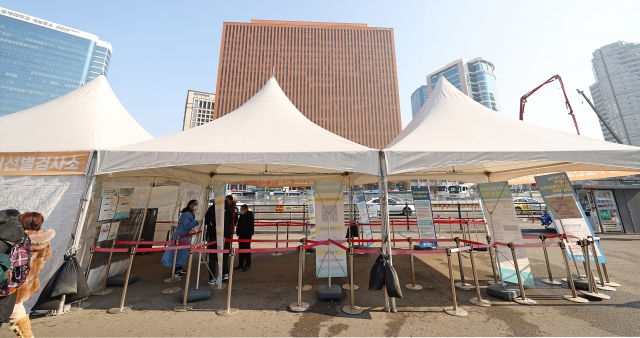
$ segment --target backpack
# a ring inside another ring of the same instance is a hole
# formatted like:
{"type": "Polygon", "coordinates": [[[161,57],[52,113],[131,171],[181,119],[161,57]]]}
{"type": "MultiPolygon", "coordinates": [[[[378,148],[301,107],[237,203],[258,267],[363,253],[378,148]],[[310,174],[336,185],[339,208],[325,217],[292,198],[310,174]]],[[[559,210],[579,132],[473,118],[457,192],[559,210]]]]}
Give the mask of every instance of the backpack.
{"type": "MultiPolygon", "coordinates": [[[[10,242],[4,241],[11,249],[8,255],[12,267],[8,271],[8,275],[0,285],[0,296],[6,296],[12,293],[12,291],[22,285],[26,280],[30,271],[30,264],[32,253],[33,252],[30,239],[27,233],[25,234],[21,242],[15,244],[10,242]]],[[[3,260],[0,256],[0,262],[3,260]]],[[[3,276],[0,273],[0,278],[3,276]]]]}

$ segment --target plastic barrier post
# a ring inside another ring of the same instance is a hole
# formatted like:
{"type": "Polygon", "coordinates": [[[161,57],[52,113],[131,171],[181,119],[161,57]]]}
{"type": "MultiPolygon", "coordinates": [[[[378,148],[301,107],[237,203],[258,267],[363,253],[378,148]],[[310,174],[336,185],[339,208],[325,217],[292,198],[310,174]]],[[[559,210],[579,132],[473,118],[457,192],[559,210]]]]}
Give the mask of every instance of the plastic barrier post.
{"type": "Polygon", "coordinates": [[[538,303],[531,299],[527,299],[521,277],[514,244],[515,243],[511,242],[507,244],[511,251],[515,269],[515,271],[518,281],[520,293],[520,297],[514,297],[514,302],[525,305],[535,305],[538,303]]]}
{"type": "Polygon", "coordinates": [[[561,248],[566,270],[568,283],[572,292],[572,295],[564,295],[563,298],[572,302],[579,303],[587,303],[589,302],[586,298],[578,297],[576,291],[573,278],[571,273],[570,266],[566,251],[566,246],[563,241],[559,243],[561,248]]]}
{"type": "Polygon", "coordinates": [[[469,302],[474,305],[483,307],[487,307],[491,306],[491,302],[487,300],[482,300],[480,289],[474,257],[476,252],[474,251],[472,245],[472,249],[468,252],[470,253],[470,258],[475,285],[476,293],[476,297],[470,298],[469,302]]]}
{"type": "MultiPolygon", "coordinates": [[[[279,234],[279,223],[276,223],[276,249],[277,249],[279,245],[278,246],[279,234]]],[[[270,255],[275,256],[280,256],[283,254],[279,252],[275,252],[270,255]]]]}
{"type": "Polygon", "coordinates": [[[130,311],[133,308],[129,307],[124,307],[125,298],[128,287],[131,270],[132,269],[133,259],[135,255],[135,246],[130,248],[130,255],[128,268],[125,277],[123,289],[121,297],[120,304],[119,308],[110,308],[106,313],[113,314],[119,314],[130,311]]]}
{"type": "Polygon", "coordinates": [[[611,297],[605,294],[599,293],[591,270],[590,257],[588,246],[589,246],[588,240],[584,239],[579,241],[580,245],[582,249],[585,262],[585,267],[587,275],[587,279],[589,287],[588,291],[581,290],[580,292],[585,295],[589,297],[600,299],[610,299],[611,297]]]}
{"type": "Polygon", "coordinates": [[[498,277],[495,259],[494,258],[494,249],[493,247],[489,247],[488,249],[490,257],[492,269],[494,279],[495,280],[486,282],[490,285],[496,284],[500,284],[498,277]]]}
{"type": "MultiPolygon", "coordinates": [[[[353,244],[350,237],[347,240],[349,252],[351,252],[353,248],[353,244]]],[[[346,290],[351,290],[352,286],[351,283],[347,283],[342,285],[342,288],[346,290]]],[[[349,255],[349,260],[350,260],[348,264],[352,264],[351,260],[353,259],[353,256],[349,255]]],[[[358,289],[359,288],[357,285],[353,285],[354,289],[358,289]]]]}
{"type": "Polygon", "coordinates": [[[289,305],[289,309],[294,312],[303,312],[308,311],[310,307],[308,303],[302,301],[303,279],[303,274],[304,258],[305,254],[304,249],[304,244],[299,246],[299,261],[298,282],[298,286],[296,287],[297,291],[297,301],[289,305]]]}
{"type": "MultiPolygon", "coordinates": [[[[187,275],[186,275],[184,291],[183,296],[183,302],[182,306],[176,307],[175,306],[173,310],[176,312],[184,312],[192,310],[192,307],[187,307],[187,302],[189,286],[191,270],[192,268],[192,262],[193,254],[190,248],[187,269],[187,275]]],[[[200,265],[200,261],[199,260],[198,265],[200,265]]]]}
{"type": "Polygon", "coordinates": [[[617,283],[613,282],[610,281],[606,266],[605,262],[601,264],[605,278],[606,283],[604,284],[606,285],[614,287],[620,287],[621,285],[617,283]]]}
{"type": "MultiPolygon", "coordinates": [[[[172,268],[171,273],[170,288],[169,288],[162,290],[163,295],[164,294],[169,294],[174,293],[180,291],[180,287],[174,287],[174,280],[176,279],[175,275],[176,265],[178,250],[176,250],[178,249],[174,250],[174,254],[172,268]]],[[[179,236],[175,241],[175,246],[179,246],[179,236]]]]}
{"type": "Polygon", "coordinates": [[[591,237],[589,241],[592,250],[594,259],[598,274],[601,285],[596,284],[597,288],[602,290],[609,291],[616,291],[615,287],[607,286],[601,270],[601,268],[597,254],[595,241],[594,241],[591,237]]]}
{"type": "MultiPolygon", "coordinates": [[[[107,289],[107,281],[109,277],[110,267],[112,259],[113,253],[114,252],[109,252],[108,260],[106,266],[106,270],[104,279],[103,284],[102,292],[100,293],[94,294],[97,296],[101,296],[109,294],[114,291],[112,290],[114,289],[107,289]]],[[[115,246],[115,239],[112,243],[111,248],[113,249],[115,246]]]]}
{"type": "MultiPolygon", "coordinates": [[[[549,278],[547,279],[541,279],[542,282],[547,284],[554,285],[561,285],[562,283],[554,280],[552,274],[549,261],[547,249],[546,247],[543,247],[543,251],[545,259],[547,269],[549,278]]],[[[546,239],[546,235],[540,235],[540,237],[542,244],[545,244],[546,239]]]]}
{"type": "Polygon", "coordinates": [[[349,266],[350,290],[350,305],[342,307],[342,311],[347,314],[354,315],[360,314],[363,311],[361,307],[355,305],[355,292],[356,286],[354,283],[353,261],[354,257],[353,245],[349,246],[349,257],[350,255],[349,266]]]}
{"type": "Polygon", "coordinates": [[[448,265],[452,298],[453,305],[444,308],[443,311],[449,315],[462,317],[467,316],[468,312],[462,308],[458,308],[457,303],[456,293],[456,289],[454,281],[452,264],[451,259],[451,249],[447,248],[446,250],[448,265]]]}
{"type": "MultiPolygon", "coordinates": [[[[412,254],[410,255],[411,271],[412,282],[411,284],[407,284],[404,286],[408,289],[413,290],[421,290],[423,287],[420,285],[416,284],[415,279],[415,278],[414,255],[412,254]]],[[[413,250],[412,237],[407,238],[409,245],[409,250],[413,250]]]]}
{"type": "MultiPolygon", "coordinates": [[[[464,291],[468,291],[474,289],[474,288],[475,287],[468,283],[466,283],[464,273],[464,269],[462,261],[462,256],[460,251],[458,251],[457,254],[459,266],[461,280],[459,283],[455,283],[455,286],[459,289],[463,290],[464,291]]],[[[456,244],[456,247],[459,248],[460,246],[460,238],[455,236],[454,240],[456,244]]]]}
{"type": "Polygon", "coordinates": [[[216,314],[223,316],[229,316],[234,314],[238,312],[238,308],[231,308],[230,306],[232,287],[233,270],[231,267],[235,266],[234,265],[235,249],[232,248],[230,253],[229,260],[229,264],[230,268],[229,271],[229,275],[227,291],[226,308],[217,310],[216,314]]]}

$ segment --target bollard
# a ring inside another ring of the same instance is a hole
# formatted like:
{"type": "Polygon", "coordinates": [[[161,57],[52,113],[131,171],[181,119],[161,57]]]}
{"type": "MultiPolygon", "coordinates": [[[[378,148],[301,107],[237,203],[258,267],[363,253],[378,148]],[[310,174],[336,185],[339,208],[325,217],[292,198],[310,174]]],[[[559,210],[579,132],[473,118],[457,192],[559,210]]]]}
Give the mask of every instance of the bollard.
{"type": "Polygon", "coordinates": [[[133,259],[135,255],[135,250],[136,250],[135,246],[130,248],[130,259],[127,271],[125,276],[125,280],[121,297],[120,304],[119,308],[110,308],[106,313],[113,314],[119,314],[130,311],[133,308],[129,307],[124,307],[125,298],[128,287],[130,275],[132,267],[133,259]]]}
{"type": "MultiPolygon", "coordinates": [[[[187,302],[189,286],[192,263],[193,254],[190,248],[189,253],[189,255],[187,269],[187,274],[186,276],[183,297],[183,302],[182,306],[176,307],[175,306],[173,310],[176,312],[184,312],[192,310],[192,307],[187,307],[187,302]]],[[[200,265],[200,257],[199,260],[198,265],[200,265]]]]}
{"type": "MultiPolygon", "coordinates": [[[[413,254],[410,255],[411,271],[412,282],[411,284],[407,284],[404,286],[408,289],[413,290],[421,290],[423,287],[420,285],[416,284],[415,279],[414,257],[414,255],[413,254]]],[[[409,246],[409,250],[413,250],[412,238],[410,236],[408,239],[409,246]]]]}
{"type": "Polygon", "coordinates": [[[444,308],[443,311],[449,315],[463,317],[469,313],[467,311],[461,308],[458,308],[457,303],[456,293],[455,289],[456,289],[454,281],[452,264],[451,259],[451,249],[446,247],[446,253],[447,257],[449,274],[450,280],[450,284],[452,295],[452,299],[453,305],[444,308]]]}
{"type": "Polygon", "coordinates": [[[620,287],[621,285],[617,283],[613,282],[610,281],[606,266],[605,262],[601,264],[606,282],[605,284],[609,286],[616,287],[620,287]]]}
{"type": "Polygon", "coordinates": [[[572,302],[579,303],[586,303],[590,302],[585,298],[579,297],[577,295],[568,259],[566,251],[566,246],[563,240],[560,243],[560,248],[561,248],[567,274],[567,278],[572,294],[570,295],[564,295],[563,298],[572,302]]]}
{"type": "Polygon", "coordinates": [[[487,281],[487,284],[491,285],[495,284],[499,284],[501,283],[498,279],[496,264],[494,257],[494,252],[493,247],[489,247],[488,249],[491,262],[492,269],[494,280],[495,281],[487,281]]]}
{"type": "MultiPolygon", "coordinates": [[[[103,284],[103,288],[101,293],[95,294],[97,296],[101,296],[109,294],[114,291],[112,290],[114,289],[107,289],[107,281],[109,277],[110,267],[112,259],[113,253],[114,252],[109,252],[108,260],[106,266],[106,270],[104,279],[103,284]]],[[[112,243],[111,248],[115,248],[115,239],[112,243]]]]}
{"type": "MultiPolygon", "coordinates": [[[[455,286],[459,289],[463,290],[464,291],[469,291],[473,289],[475,287],[465,281],[464,271],[461,252],[458,249],[457,253],[461,280],[459,283],[455,283],[455,286]]],[[[460,238],[455,236],[454,240],[456,244],[456,248],[460,248],[460,238]]]]}
{"type": "Polygon", "coordinates": [[[585,295],[593,298],[602,299],[610,299],[611,297],[605,294],[599,293],[591,270],[590,257],[589,258],[588,240],[584,239],[579,241],[580,245],[582,249],[585,262],[585,266],[587,275],[587,280],[589,287],[588,291],[581,290],[581,293],[585,295]]]}
{"type": "Polygon", "coordinates": [[[296,287],[297,291],[297,301],[289,305],[289,309],[294,312],[303,312],[309,310],[310,307],[308,303],[302,301],[303,279],[304,255],[305,257],[304,245],[299,245],[299,263],[298,282],[298,286],[296,287]]]}
{"type": "Polygon", "coordinates": [[[596,245],[594,239],[590,238],[591,247],[593,254],[594,259],[598,274],[601,285],[596,285],[597,288],[602,290],[609,291],[616,291],[615,287],[607,286],[605,280],[603,276],[596,249],[596,245]]]}
{"type": "Polygon", "coordinates": [[[514,297],[514,302],[525,305],[534,305],[538,303],[531,299],[526,298],[525,292],[520,272],[516,254],[515,249],[514,243],[511,242],[508,244],[511,251],[515,269],[515,271],[518,281],[520,292],[520,297],[514,297]]]}
{"type": "MultiPolygon", "coordinates": [[[[278,244],[279,236],[279,223],[276,223],[276,250],[279,246],[279,242],[278,244]]],[[[273,256],[280,256],[283,254],[277,251],[271,254],[273,256]]]]}
{"type": "MultiPolygon", "coordinates": [[[[352,287],[351,283],[346,283],[348,284],[343,284],[341,287],[346,290],[350,290],[352,287]]],[[[347,241],[349,249],[350,253],[351,252],[353,248],[353,244],[350,238],[348,238],[347,241]]],[[[356,285],[353,285],[354,290],[360,288],[356,285]]],[[[350,260],[354,259],[353,258],[352,256],[349,256],[349,260],[350,260]]],[[[348,264],[352,264],[352,262],[350,261],[349,262],[348,264]]]]}
{"type": "Polygon", "coordinates": [[[360,314],[363,311],[361,307],[355,305],[355,291],[356,287],[354,283],[353,261],[354,255],[354,251],[353,246],[350,246],[349,251],[350,258],[349,265],[350,291],[350,305],[342,307],[342,311],[347,314],[354,315],[360,314]]]}
{"type": "Polygon", "coordinates": [[[483,307],[487,307],[491,306],[491,302],[487,300],[482,300],[480,289],[475,262],[474,258],[475,252],[472,245],[470,252],[470,258],[475,285],[476,293],[476,297],[470,298],[469,302],[474,305],[483,307]]]}
{"type": "MultiPolygon", "coordinates": [[[[547,269],[549,278],[547,279],[541,279],[542,282],[547,284],[554,285],[561,285],[562,283],[554,280],[552,274],[549,261],[547,249],[546,247],[543,247],[543,251],[547,269]]],[[[542,244],[545,244],[546,239],[546,235],[542,235],[538,236],[540,237],[542,244]]]]}
{"type": "MultiPolygon", "coordinates": [[[[303,252],[304,254],[302,258],[302,290],[300,291],[307,291],[313,288],[311,287],[313,286],[305,284],[306,266],[306,254],[307,254],[306,249],[304,249],[305,244],[306,246],[306,239],[302,238],[301,241],[303,248],[303,252]]],[[[296,285],[295,289],[297,289],[301,286],[297,285],[296,285]]]]}
{"type": "MultiPolygon", "coordinates": [[[[164,294],[169,294],[174,293],[180,291],[180,287],[174,287],[175,274],[177,257],[178,251],[177,249],[174,249],[174,254],[172,268],[171,273],[170,288],[169,288],[162,290],[163,295],[164,294]]],[[[179,246],[179,236],[175,241],[175,246],[179,246]]]]}
{"type": "MultiPolygon", "coordinates": [[[[226,308],[217,310],[216,314],[223,316],[229,316],[234,314],[238,312],[238,308],[231,308],[230,306],[232,287],[233,269],[231,268],[229,270],[229,275],[227,291],[226,308]]],[[[230,253],[229,260],[229,266],[233,267],[234,263],[235,249],[232,248],[230,253]]]]}

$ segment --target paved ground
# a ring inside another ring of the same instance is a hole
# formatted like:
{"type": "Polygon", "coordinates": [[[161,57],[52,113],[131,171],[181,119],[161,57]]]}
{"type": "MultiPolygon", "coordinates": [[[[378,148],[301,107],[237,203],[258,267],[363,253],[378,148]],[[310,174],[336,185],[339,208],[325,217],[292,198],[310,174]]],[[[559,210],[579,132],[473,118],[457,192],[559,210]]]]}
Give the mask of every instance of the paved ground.
{"type": "MultiPolygon", "coordinates": [[[[307,257],[307,283],[313,285],[313,289],[303,293],[303,299],[312,306],[307,313],[288,312],[288,305],[296,300],[297,252],[287,252],[277,258],[268,254],[254,254],[252,269],[248,272],[236,272],[233,283],[232,306],[241,309],[237,314],[227,317],[218,316],[212,310],[224,307],[226,291],[214,291],[212,300],[192,304],[195,310],[184,313],[172,312],[182,294],[164,295],[160,291],[168,286],[161,281],[167,277],[168,269],[159,264],[160,254],[136,256],[133,271],[141,279],[129,287],[126,304],[134,307],[132,312],[116,315],[107,314],[106,309],[118,306],[121,288],[107,296],[89,298],[92,304],[88,309],[71,312],[63,316],[33,319],[33,329],[37,337],[116,336],[613,336],[640,336],[640,283],[637,279],[640,235],[602,235],[602,246],[610,262],[609,271],[612,279],[623,285],[617,291],[608,293],[613,299],[580,305],[561,300],[561,296],[570,292],[565,287],[551,287],[538,282],[537,288],[527,289],[527,294],[538,301],[537,306],[528,306],[492,299],[492,306],[488,308],[475,307],[467,301],[475,295],[475,291],[457,291],[459,305],[468,311],[469,315],[463,318],[452,317],[442,312],[442,308],[452,304],[447,268],[446,256],[425,255],[416,257],[416,280],[425,288],[419,291],[403,290],[404,298],[397,301],[399,313],[382,313],[383,293],[367,290],[369,271],[375,257],[362,255],[355,258],[355,282],[363,288],[356,291],[355,303],[366,310],[358,316],[345,315],[339,309],[350,301],[345,290],[342,302],[322,302],[317,300],[318,286],[326,281],[312,278],[315,263],[312,255],[307,257]]],[[[487,253],[479,253],[477,257],[483,297],[487,297],[485,287],[487,281],[493,279],[487,253]]],[[[536,279],[547,277],[541,249],[528,249],[530,260],[536,279]]],[[[394,263],[402,285],[410,282],[409,256],[394,256],[394,263]]],[[[561,278],[565,274],[559,249],[550,252],[553,275],[561,278]]],[[[466,276],[472,276],[467,254],[464,260],[466,276]]],[[[11,337],[10,333],[2,328],[0,336],[11,337]]],[[[337,284],[347,283],[347,278],[333,280],[337,284]]]]}

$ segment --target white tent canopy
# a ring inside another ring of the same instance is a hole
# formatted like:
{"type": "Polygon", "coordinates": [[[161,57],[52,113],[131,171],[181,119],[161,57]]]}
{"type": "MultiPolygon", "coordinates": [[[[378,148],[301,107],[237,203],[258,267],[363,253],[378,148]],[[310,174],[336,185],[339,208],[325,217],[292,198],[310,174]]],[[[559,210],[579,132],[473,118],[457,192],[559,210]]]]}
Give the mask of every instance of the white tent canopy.
{"type": "Polygon", "coordinates": [[[335,179],[345,173],[379,175],[379,151],[355,143],[325,130],[306,118],[289,100],[283,92],[275,79],[271,78],[259,92],[237,110],[204,125],[162,138],[99,152],[97,175],[123,176],[172,177],[207,185],[212,181],[227,182],[255,179],[293,178],[315,180],[335,179]]]}
{"type": "Polygon", "coordinates": [[[425,104],[407,127],[385,150],[389,179],[413,178],[442,179],[470,182],[500,181],[527,175],[571,171],[620,171],[640,173],[640,148],[612,143],[557,131],[520,121],[489,109],[463,94],[445,79],[441,79],[425,104]]]}
{"type": "Polygon", "coordinates": [[[87,151],[116,147],[152,139],[151,135],[138,124],[122,105],[114,94],[105,77],[102,75],[85,85],[63,96],[38,106],[19,112],[0,117],[0,134],[2,138],[0,145],[0,152],[42,152],[87,151]]]}

